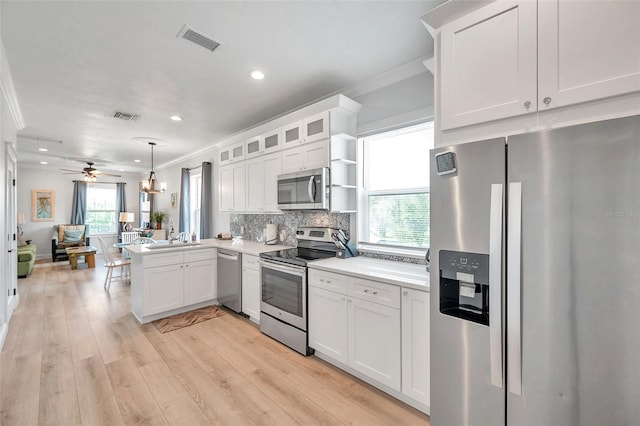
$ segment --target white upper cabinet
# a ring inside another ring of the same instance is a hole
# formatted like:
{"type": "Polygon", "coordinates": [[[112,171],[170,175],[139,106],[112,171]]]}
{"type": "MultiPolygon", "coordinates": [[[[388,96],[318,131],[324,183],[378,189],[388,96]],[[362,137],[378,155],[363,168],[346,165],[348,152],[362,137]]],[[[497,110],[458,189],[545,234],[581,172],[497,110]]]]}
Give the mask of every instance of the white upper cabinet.
{"type": "Polygon", "coordinates": [[[282,129],[278,129],[271,132],[268,132],[263,135],[264,149],[265,154],[278,151],[282,148],[282,129]]]}
{"type": "Polygon", "coordinates": [[[538,71],[540,76],[538,92],[538,109],[558,107],[632,92],[640,91],[640,1],[592,1],[546,0],[538,2],[538,40],[539,44],[538,61],[538,71]]]}
{"type": "Polygon", "coordinates": [[[219,205],[220,211],[235,212],[241,212],[245,211],[246,178],[245,173],[245,161],[220,167],[219,172],[219,197],[220,203],[219,205]]]}
{"type": "Polygon", "coordinates": [[[443,129],[458,127],[526,113],[536,109],[536,7],[535,2],[503,2],[499,1],[442,27],[441,36],[441,109],[442,113],[441,122],[443,129]]]}
{"type": "Polygon", "coordinates": [[[219,153],[219,159],[221,165],[230,163],[242,160],[245,158],[245,152],[246,142],[239,142],[221,149],[219,153]]]}
{"type": "Polygon", "coordinates": [[[245,156],[247,159],[255,157],[264,154],[264,140],[261,135],[256,137],[248,139],[246,142],[245,152],[245,156]]]}
{"type": "Polygon", "coordinates": [[[497,1],[442,26],[440,44],[440,86],[441,126],[444,130],[566,106],[633,92],[640,90],[640,1],[598,1],[544,0],[539,2],[523,0],[519,1],[497,1]]]}
{"type": "Polygon", "coordinates": [[[330,116],[329,111],[326,111],[308,118],[303,121],[303,136],[304,142],[311,142],[327,138],[330,136],[329,117],[330,116]]]}
{"type": "Polygon", "coordinates": [[[299,144],[304,143],[312,142],[328,138],[331,134],[330,125],[330,111],[325,111],[284,127],[282,130],[283,138],[283,148],[293,147],[299,144]]]}
{"type": "Polygon", "coordinates": [[[246,210],[250,212],[277,212],[277,177],[282,171],[281,154],[277,152],[252,159],[246,161],[246,182],[247,186],[246,191],[247,198],[246,205],[246,210]]]}
{"type": "Polygon", "coordinates": [[[245,156],[247,159],[278,151],[281,149],[281,137],[282,133],[280,128],[271,132],[251,138],[246,141],[245,156]]]}
{"type": "Polygon", "coordinates": [[[302,122],[295,122],[287,126],[283,127],[282,131],[283,147],[284,149],[295,146],[298,144],[303,142],[302,126],[302,122]]]}

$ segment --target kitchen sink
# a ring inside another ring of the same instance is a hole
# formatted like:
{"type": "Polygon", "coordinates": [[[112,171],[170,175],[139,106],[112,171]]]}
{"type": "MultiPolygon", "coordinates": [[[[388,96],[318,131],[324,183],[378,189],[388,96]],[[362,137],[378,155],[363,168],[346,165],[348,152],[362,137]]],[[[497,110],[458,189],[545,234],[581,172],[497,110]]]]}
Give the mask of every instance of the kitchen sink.
{"type": "Polygon", "coordinates": [[[189,247],[198,246],[202,244],[203,243],[195,242],[187,242],[189,243],[185,243],[163,244],[151,244],[146,247],[147,248],[152,250],[161,249],[171,249],[185,247],[189,247]]]}

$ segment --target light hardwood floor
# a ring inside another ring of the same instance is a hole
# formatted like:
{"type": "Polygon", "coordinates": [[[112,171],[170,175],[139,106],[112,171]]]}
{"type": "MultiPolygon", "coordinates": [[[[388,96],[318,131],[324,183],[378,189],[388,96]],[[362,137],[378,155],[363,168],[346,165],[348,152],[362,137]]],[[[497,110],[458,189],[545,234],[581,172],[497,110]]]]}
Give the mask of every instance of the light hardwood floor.
{"type": "Polygon", "coordinates": [[[264,335],[249,321],[232,313],[166,334],[160,334],[152,324],[139,325],[129,311],[129,285],[114,282],[109,292],[103,291],[102,284],[106,271],[99,256],[96,260],[97,268],[71,271],[68,262],[37,264],[31,276],[19,281],[20,303],[11,320],[9,333],[0,356],[0,424],[5,426],[47,424],[55,425],[148,424],[193,425],[220,424],[230,425],[271,424],[279,425],[300,424],[378,424],[429,425],[429,417],[314,357],[304,357],[264,335]]]}

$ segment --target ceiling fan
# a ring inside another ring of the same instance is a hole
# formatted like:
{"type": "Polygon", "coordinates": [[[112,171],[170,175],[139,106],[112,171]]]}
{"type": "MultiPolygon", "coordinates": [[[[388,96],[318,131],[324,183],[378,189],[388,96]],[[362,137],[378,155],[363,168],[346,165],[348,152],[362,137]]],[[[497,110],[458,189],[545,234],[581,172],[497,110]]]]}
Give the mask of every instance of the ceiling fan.
{"type": "Polygon", "coordinates": [[[90,182],[95,182],[98,176],[104,176],[121,177],[121,175],[111,174],[105,173],[100,171],[93,167],[94,162],[86,162],[87,166],[81,171],[66,169],[60,169],[67,174],[83,174],[85,181],[90,182]]]}

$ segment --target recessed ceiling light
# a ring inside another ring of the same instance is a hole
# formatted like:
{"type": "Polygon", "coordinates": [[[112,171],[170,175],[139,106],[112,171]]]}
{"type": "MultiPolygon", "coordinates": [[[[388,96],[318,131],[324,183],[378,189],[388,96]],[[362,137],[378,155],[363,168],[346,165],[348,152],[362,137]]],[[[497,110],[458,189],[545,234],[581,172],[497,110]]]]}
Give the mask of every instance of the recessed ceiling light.
{"type": "Polygon", "coordinates": [[[249,72],[249,74],[253,79],[260,80],[264,79],[265,76],[264,73],[258,70],[253,70],[249,72]]]}
{"type": "Polygon", "coordinates": [[[49,151],[48,150],[47,148],[38,148],[38,151],[45,152],[49,151]]]}
{"type": "Polygon", "coordinates": [[[181,121],[183,120],[182,117],[176,115],[172,115],[170,118],[171,120],[176,121],[181,121]]]}
{"type": "Polygon", "coordinates": [[[134,162],[136,163],[140,163],[141,161],[142,160],[135,159],[134,162]]]}
{"type": "Polygon", "coordinates": [[[45,161],[40,161],[40,164],[45,165],[47,165],[49,163],[45,161]]]}
{"type": "Polygon", "coordinates": [[[122,169],[119,169],[120,172],[124,172],[126,170],[122,169]]]}

